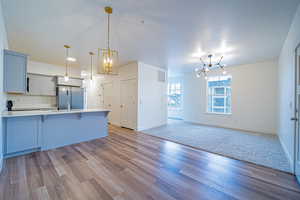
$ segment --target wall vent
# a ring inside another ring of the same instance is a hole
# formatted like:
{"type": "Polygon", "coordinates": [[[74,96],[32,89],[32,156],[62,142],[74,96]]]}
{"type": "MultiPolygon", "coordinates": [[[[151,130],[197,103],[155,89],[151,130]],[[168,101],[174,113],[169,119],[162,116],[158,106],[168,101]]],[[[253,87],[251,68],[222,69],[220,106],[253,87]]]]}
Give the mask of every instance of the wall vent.
{"type": "Polygon", "coordinates": [[[166,80],[166,73],[163,71],[158,71],[158,81],[161,82],[165,82],[166,80]]]}

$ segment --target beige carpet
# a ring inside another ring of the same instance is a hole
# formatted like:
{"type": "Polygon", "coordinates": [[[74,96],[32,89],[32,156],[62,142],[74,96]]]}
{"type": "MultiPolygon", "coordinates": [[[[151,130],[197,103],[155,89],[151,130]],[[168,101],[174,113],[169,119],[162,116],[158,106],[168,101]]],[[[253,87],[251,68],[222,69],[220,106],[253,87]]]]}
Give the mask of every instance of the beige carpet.
{"type": "Polygon", "coordinates": [[[183,122],[179,120],[169,120],[169,124],[165,126],[160,127],[143,131],[144,133],[192,146],[234,158],[251,162],[261,165],[288,172],[291,172],[288,160],[276,135],[260,134],[232,130],[228,129],[203,126],[183,122]]]}

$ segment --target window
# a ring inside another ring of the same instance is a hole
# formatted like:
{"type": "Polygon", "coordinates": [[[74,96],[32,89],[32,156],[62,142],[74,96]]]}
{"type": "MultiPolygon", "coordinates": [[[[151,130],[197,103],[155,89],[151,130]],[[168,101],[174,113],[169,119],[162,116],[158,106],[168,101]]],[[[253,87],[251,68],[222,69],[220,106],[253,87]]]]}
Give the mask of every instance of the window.
{"type": "Polygon", "coordinates": [[[168,107],[172,109],[172,108],[175,109],[181,108],[182,100],[182,85],[179,83],[169,83],[168,86],[168,107]]]}
{"type": "Polygon", "coordinates": [[[209,77],[207,81],[207,112],[211,113],[224,114],[231,114],[231,83],[232,77],[230,76],[219,76],[215,77],[209,77]]]}

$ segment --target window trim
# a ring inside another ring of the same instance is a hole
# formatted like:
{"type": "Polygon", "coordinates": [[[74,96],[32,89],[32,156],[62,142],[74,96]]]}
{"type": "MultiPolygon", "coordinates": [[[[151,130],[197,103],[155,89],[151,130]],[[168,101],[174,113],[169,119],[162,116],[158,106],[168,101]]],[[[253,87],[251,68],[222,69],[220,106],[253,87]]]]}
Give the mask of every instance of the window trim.
{"type": "MultiPolygon", "coordinates": [[[[206,81],[206,109],[205,114],[220,115],[229,116],[227,115],[232,115],[232,102],[231,104],[231,108],[229,113],[227,113],[225,112],[226,108],[226,97],[227,88],[230,88],[231,90],[231,101],[232,99],[232,88],[230,84],[230,87],[226,86],[215,86],[210,88],[225,88],[224,89],[225,95],[215,95],[211,94],[212,98],[217,97],[224,98],[224,106],[219,107],[222,108],[224,108],[224,112],[223,113],[219,112],[215,112],[211,111],[210,113],[208,105],[209,101],[208,99],[209,95],[209,89],[208,85],[209,81],[213,81],[208,78],[206,81]]],[[[222,77],[230,77],[232,82],[232,76],[228,75],[224,76],[214,76],[214,78],[218,77],[218,79],[222,79],[222,77]]],[[[215,108],[220,106],[213,106],[213,100],[212,103],[212,111],[214,107],[215,108]]],[[[214,89],[212,90],[214,93],[214,89]]]]}

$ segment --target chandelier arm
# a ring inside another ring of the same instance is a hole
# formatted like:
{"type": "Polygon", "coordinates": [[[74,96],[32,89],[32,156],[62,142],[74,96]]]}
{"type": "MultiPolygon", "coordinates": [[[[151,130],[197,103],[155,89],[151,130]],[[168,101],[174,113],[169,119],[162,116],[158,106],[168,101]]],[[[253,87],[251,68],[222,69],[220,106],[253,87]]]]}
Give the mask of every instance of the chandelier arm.
{"type": "Polygon", "coordinates": [[[206,65],[200,56],[200,61],[202,62],[204,66],[206,65]]]}
{"type": "Polygon", "coordinates": [[[221,56],[220,60],[219,60],[218,64],[219,66],[223,58],[223,56],[221,56]]]}

